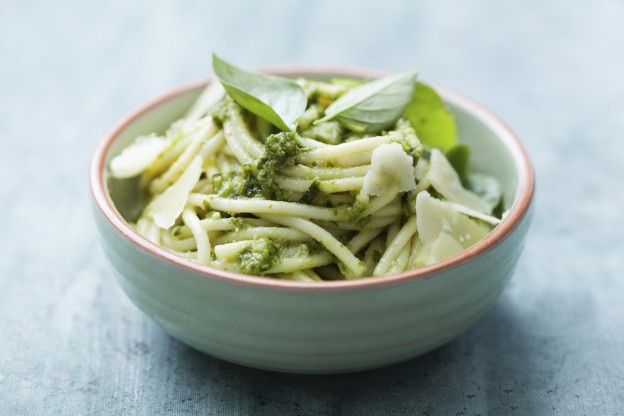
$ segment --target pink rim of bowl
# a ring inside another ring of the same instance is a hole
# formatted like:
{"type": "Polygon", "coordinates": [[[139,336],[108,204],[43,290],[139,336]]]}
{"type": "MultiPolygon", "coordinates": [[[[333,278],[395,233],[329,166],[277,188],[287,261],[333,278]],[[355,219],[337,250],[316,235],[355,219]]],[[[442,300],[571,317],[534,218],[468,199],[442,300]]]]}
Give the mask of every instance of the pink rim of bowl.
{"type": "MultiPolygon", "coordinates": [[[[481,105],[466,97],[436,84],[435,87],[445,99],[466,110],[494,131],[503,141],[512,154],[518,169],[518,188],[516,198],[504,220],[483,239],[456,256],[442,262],[426,267],[393,275],[359,279],[310,283],[275,279],[264,277],[246,275],[203,266],[178,256],[152,243],[133,230],[116,209],[106,189],[105,181],[106,157],[110,147],[121,133],[138,118],[163,103],[173,98],[204,86],[213,79],[209,78],[181,86],[144,104],[117,123],[110,132],[100,140],[93,154],[90,166],[90,183],[92,196],[99,210],[118,233],[145,252],[176,267],[199,274],[211,279],[217,279],[236,284],[295,291],[327,291],[370,288],[402,283],[414,279],[430,277],[437,273],[457,266],[484,253],[506,238],[515,228],[526,214],[533,198],[535,179],[533,167],[526,151],[519,139],[503,121],[481,105]]],[[[389,74],[387,71],[355,67],[340,66],[286,65],[282,66],[260,68],[261,71],[277,75],[292,76],[309,74],[341,76],[359,78],[374,78],[389,74]]]]}

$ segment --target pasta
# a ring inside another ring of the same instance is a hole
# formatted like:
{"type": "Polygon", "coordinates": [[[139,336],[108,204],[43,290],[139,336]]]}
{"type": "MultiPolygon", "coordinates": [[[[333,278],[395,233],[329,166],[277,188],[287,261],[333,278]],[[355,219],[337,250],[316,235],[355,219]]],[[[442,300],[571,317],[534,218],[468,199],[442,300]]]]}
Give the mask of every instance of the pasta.
{"type": "MultiPolygon", "coordinates": [[[[462,177],[441,150],[423,140],[412,122],[400,113],[396,119],[367,121],[364,105],[357,113],[357,106],[375,98],[375,93],[367,92],[368,84],[355,80],[285,80],[290,88],[299,88],[305,99],[299,115],[289,122],[285,108],[267,115],[230,90],[233,80],[210,83],[185,117],[177,121],[163,134],[152,133],[139,137],[110,162],[110,173],[120,179],[141,175],[141,185],[151,196],[134,228],[152,242],[182,257],[206,266],[244,273],[305,282],[358,278],[398,273],[445,260],[477,242],[501,221],[502,202],[498,182],[485,174],[474,174],[478,184],[471,188],[470,177],[462,177]],[[343,102],[351,96],[366,97],[350,107],[343,102]],[[343,109],[337,114],[332,105],[343,109]]],[[[257,101],[268,102],[265,96],[258,95],[257,101]]],[[[282,80],[272,76],[271,82],[278,83],[282,80]]]]}

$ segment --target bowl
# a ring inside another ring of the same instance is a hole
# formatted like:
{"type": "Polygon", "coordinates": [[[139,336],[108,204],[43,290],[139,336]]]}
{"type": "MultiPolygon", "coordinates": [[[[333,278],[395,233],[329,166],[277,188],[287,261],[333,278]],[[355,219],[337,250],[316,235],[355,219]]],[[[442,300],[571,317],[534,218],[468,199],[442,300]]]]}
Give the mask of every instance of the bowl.
{"type": "MultiPolygon", "coordinates": [[[[496,176],[501,182],[509,210],[505,220],[481,241],[453,258],[428,267],[395,275],[354,280],[308,283],[249,276],[205,267],[176,256],[153,244],[135,232],[124,218],[133,218],[141,204],[136,192],[136,181],[117,181],[107,175],[108,162],[138,135],[154,131],[161,132],[184,112],[212,78],[178,88],[144,105],[126,117],[103,138],[95,150],[90,167],[90,179],[95,220],[104,250],[124,291],[137,306],[174,338],[215,357],[247,366],[284,372],[311,373],[347,372],[385,366],[415,357],[448,342],[472,326],[493,304],[512,275],[521,252],[531,220],[534,172],[526,152],[515,134],[497,117],[475,102],[444,87],[436,87],[457,119],[460,140],[472,146],[472,162],[476,170],[496,176]]],[[[264,69],[267,73],[325,79],[332,77],[374,78],[386,74],[382,71],[348,67],[287,66],[264,69]]]]}

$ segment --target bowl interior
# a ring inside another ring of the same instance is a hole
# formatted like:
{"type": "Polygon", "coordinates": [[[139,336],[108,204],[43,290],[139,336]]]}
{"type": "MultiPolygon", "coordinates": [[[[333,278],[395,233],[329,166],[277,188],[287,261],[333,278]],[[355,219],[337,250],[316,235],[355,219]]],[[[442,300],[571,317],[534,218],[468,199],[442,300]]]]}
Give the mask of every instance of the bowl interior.
{"type": "Polygon", "coordinates": [[[477,115],[472,113],[450,97],[444,97],[447,105],[457,121],[459,141],[470,146],[470,163],[473,171],[494,176],[501,184],[503,192],[503,200],[505,209],[509,209],[519,194],[519,168],[507,141],[484,120],[477,115]]]}
{"type": "MultiPolygon", "coordinates": [[[[509,137],[496,129],[486,111],[472,106],[466,107],[466,99],[442,88],[437,88],[454,114],[458,124],[459,140],[471,146],[471,165],[474,171],[492,175],[500,181],[503,189],[505,209],[510,208],[519,196],[520,168],[517,154],[515,158],[509,137]]],[[[182,117],[202,91],[203,87],[199,86],[170,96],[166,99],[156,102],[141,112],[120,130],[115,140],[108,149],[105,159],[106,167],[110,160],[139,135],[150,133],[164,133],[171,123],[182,117]]],[[[108,193],[116,208],[126,221],[133,221],[138,217],[146,202],[146,196],[139,191],[138,180],[118,180],[105,173],[108,193]]],[[[323,79],[331,78],[331,75],[299,74],[310,78],[323,79]]]]}

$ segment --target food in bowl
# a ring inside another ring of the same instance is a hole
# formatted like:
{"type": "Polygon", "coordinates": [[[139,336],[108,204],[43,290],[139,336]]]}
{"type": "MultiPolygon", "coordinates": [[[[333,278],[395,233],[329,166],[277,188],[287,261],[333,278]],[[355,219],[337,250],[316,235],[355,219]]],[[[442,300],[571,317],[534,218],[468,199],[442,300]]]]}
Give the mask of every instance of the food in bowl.
{"type": "Polygon", "coordinates": [[[456,255],[482,239],[499,224],[504,214],[501,187],[495,177],[470,171],[470,148],[457,141],[455,120],[433,88],[417,81],[414,73],[404,73],[370,81],[343,78],[324,81],[303,78],[291,79],[244,71],[214,55],[213,68],[219,82],[210,83],[184,117],[172,124],[163,136],[155,133],[138,137],[109,163],[110,174],[117,179],[138,178],[149,200],[133,227],[147,239],[175,254],[210,267],[254,275],[301,281],[336,280],[395,274],[440,262],[456,255]]]}
{"type": "MultiPolygon", "coordinates": [[[[424,353],[453,339],[473,325],[496,301],[513,274],[523,249],[533,213],[534,172],[527,154],[518,137],[495,115],[469,98],[441,86],[435,88],[455,118],[460,139],[472,149],[470,164],[476,171],[494,176],[502,187],[507,215],[485,238],[450,259],[401,273],[373,278],[345,279],[319,283],[253,276],[201,265],[150,242],[132,229],[151,196],[144,186],[139,186],[143,173],[123,180],[110,176],[109,163],[138,136],[152,132],[162,134],[171,123],[183,117],[206,86],[214,82],[212,78],[177,88],[141,106],[118,122],[100,142],[93,155],[90,176],[95,221],[104,250],[121,287],[134,304],[174,338],[218,358],[262,369],[302,373],[332,373],[369,369],[396,363],[424,353]]],[[[334,78],[375,79],[386,74],[371,69],[324,66],[284,66],[268,69],[268,73],[294,78],[328,81],[334,78]]],[[[430,147],[446,148],[441,145],[432,146],[425,134],[418,132],[421,142],[430,147]]]]}

